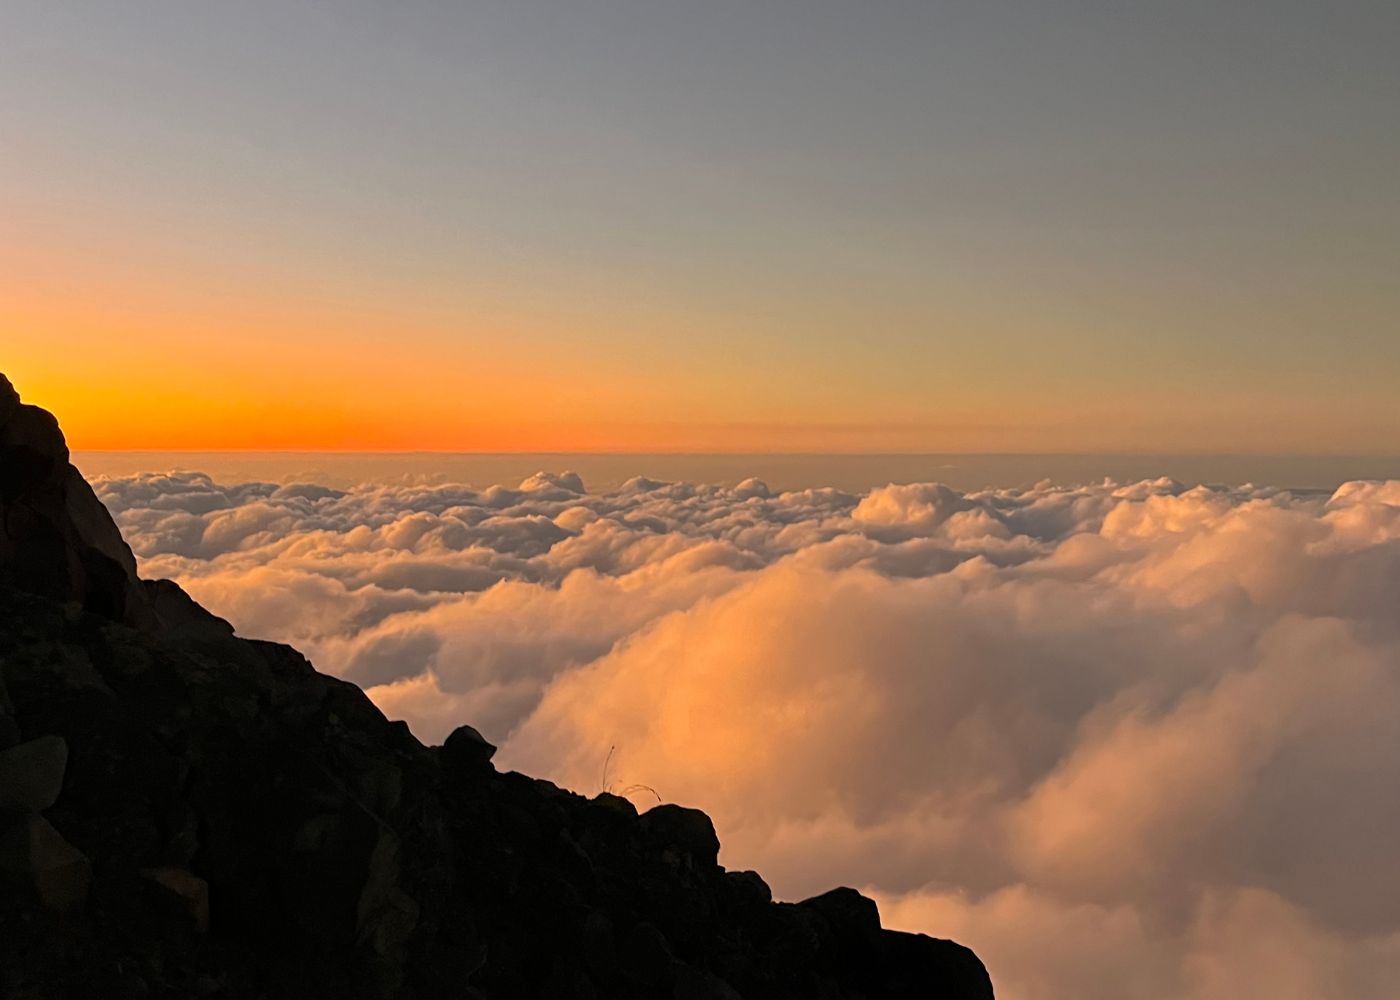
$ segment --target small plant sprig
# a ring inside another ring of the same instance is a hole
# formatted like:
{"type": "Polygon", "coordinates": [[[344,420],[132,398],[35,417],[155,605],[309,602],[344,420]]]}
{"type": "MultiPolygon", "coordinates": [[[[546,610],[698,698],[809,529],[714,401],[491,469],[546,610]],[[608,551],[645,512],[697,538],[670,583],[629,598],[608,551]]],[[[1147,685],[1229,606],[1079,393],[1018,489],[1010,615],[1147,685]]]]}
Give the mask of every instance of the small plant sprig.
{"type": "Polygon", "coordinates": [[[615,744],[610,746],[609,750],[604,762],[600,784],[600,791],[628,799],[633,793],[646,792],[655,797],[658,803],[662,803],[663,799],[655,789],[648,785],[637,783],[627,785],[615,790],[616,781],[610,784],[608,780],[608,772],[617,748],[615,744]]]}

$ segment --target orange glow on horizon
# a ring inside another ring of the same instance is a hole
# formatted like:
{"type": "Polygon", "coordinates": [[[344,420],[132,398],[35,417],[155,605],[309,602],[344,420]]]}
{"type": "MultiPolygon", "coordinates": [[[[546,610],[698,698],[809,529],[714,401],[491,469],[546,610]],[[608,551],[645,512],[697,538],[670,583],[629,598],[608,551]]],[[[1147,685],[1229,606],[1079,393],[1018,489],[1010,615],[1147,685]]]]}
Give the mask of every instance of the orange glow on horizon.
{"type": "Polygon", "coordinates": [[[1303,421],[1297,395],[1268,391],[1190,395],[1172,383],[1145,389],[1087,376],[1078,381],[984,371],[976,377],[888,361],[872,371],[845,370],[836,356],[732,355],[723,345],[695,348],[716,318],[629,314],[538,301],[525,311],[485,297],[459,316],[398,305],[374,307],[345,290],[323,299],[250,291],[184,275],[153,288],[149,274],[129,261],[83,268],[85,295],[72,297],[65,263],[73,247],[0,244],[0,365],[24,398],[58,414],[72,449],[80,451],[215,451],[741,453],[837,453],[1336,452],[1338,441],[1366,441],[1368,454],[1400,450],[1385,398],[1359,398],[1347,409],[1314,407],[1303,421]]]}

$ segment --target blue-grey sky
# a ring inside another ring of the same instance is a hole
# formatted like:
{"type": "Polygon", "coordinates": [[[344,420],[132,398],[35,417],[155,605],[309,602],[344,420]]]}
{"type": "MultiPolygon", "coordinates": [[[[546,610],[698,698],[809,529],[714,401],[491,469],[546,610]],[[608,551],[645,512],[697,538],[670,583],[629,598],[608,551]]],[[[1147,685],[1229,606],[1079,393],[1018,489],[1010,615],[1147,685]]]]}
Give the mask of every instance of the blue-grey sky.
{"type": "Polygon", "coordinates": [[[5,234],[0,313],[12,376],[69,413],[80,443],[96,447],[761,448],[811,450],[1400,450],[1400,6],[1393,3],[518,3],[396,4],[10,3],[0,11],[0,222],[5,234]]]}

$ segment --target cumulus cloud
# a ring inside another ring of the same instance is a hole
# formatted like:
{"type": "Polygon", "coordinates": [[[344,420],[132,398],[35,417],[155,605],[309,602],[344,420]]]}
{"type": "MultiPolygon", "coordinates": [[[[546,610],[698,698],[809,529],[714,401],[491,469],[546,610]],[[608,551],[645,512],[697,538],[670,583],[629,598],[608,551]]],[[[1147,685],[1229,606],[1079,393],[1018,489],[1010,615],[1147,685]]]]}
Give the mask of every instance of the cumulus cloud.
{"type": "Polygon", "coordinates": [[[150,575],[173,577],[246,634],[294,642],[323,668],[361,683],[384,709],[431,742],[468,720],[503,746],[498,760],[588,792],[642,783],[714,815],[729,865],[760,868],[789,898],[848,882],[879,896],[888,923],[960,938],[984,955],[1003,996],[1019,1000],[1083,998],[1389,997],[1400,978],[1400,670],[1400,483],[1348,483],[1331,495],[1264,488],[1188,488],[1171,480],[962,493],[937,484],[892,485],[857,495],[830,489],[775,493],[756,479],[732,488],[634,479],[608,494],[591,493],[575,473],[536,474],[513,488],[371,484],[340,492],[311,485],[220,484],[197,474],[115,477],[96,484],[150,575]]]}

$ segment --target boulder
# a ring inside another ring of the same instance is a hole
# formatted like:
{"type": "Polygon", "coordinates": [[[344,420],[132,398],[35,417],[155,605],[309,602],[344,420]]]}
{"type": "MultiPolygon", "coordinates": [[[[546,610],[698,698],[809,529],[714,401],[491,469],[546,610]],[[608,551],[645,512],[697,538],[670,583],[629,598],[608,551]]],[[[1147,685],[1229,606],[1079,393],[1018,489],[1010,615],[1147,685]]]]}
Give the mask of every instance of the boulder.
{"type": "Polygon", "coordinates": [[[485,767],[491,760],[497,750],[496,746],[487,741],[475,727],[464,724],[455,729],[447,738],[441,749],[444,764],[453,769],[477,769],[485,767]]]}
{"type": "Polygon", "coordinates": [[[53,805],[62,790],[68,755],[67,741],[57,735],[45,735],[0,751],[0,813],[21,813],[42,811],[53,805]]]}
{"type": "Polygon", "coordinates": [[[972,950],[955,942],[919,934],[886,930],[882,932],[882,957],[885,970],[886,995],[893,1000],[912,1000],[929,996],[928,983],[938,982],[948,997],[993,999],[993,984],[985,966],[972,950]]]}
{"type": "Polygon", "coordinates": [[[673,975],[672,968],[674,960],[670,946],[664,934],[653,924],[644,921],[634,925],[625,938],[620,951],[620,964],[622,974],[634,983],[649,987],[659,987],[669,983],[673,975]]]}
{"type": "Polygon", "coordinates": [[[92,875],[91,865],[85,856],[65,840],[47,820],[36,814],[10,819],[0,831],[0,880],[17,890],[32,892],[48,910],[74,914],[85,906],[92,875]]]}
{"type": "Polygon", "coordinates": [[[635,805],[625,797],[604,791],[593,798],[592,802],[616,814],[634,819],[638,816],[638,811],[635,805]]]}
{"type": "Polygon", "coordinates": [[[209,888],[207,882],[186,870],[173,867],[161,867],[143,870],[142,875],[166,894],[188,920],[191,927],[200,935],[207,932],[209,924],[209,888]]]}
{"type": "Polygon", "coordinates": [[[616,939],[612,920],[605,911],[594,908],[586,914],[581,924],[579,946],[585,968],[596,981],[605,982],[615,975],[619,964],[616,939]]]}
{"type": "Polygon", "coordinates": [[[830,930],[827,946],[830,957],[841,966],[848,969],[878,965],[881,940],[881,926],[878,908],[875,902],[851,888],[840,887],[804,901],[799,906],[820,916],[830,930]]]}
{"type": "Polygon", "coordinates": [[[770,888],[762,877],[755,871],[746,870],[725,872],[725,880],[731,901],[740,909],[752,909],[765,907],[772,902],[772,893],[770,888]]]}
{"type": "Polygon", "coordinates": [[[876,903],[853,888],[839,887],[803,901],[799,905],[814,911],[822,916],[836,933],[850,939],[876,940],[881,930],[879,911],[876,903]]]}
{"type": "Polygon", "coordinates": [[[229,622],[209,612],[191,598],[178,584],[171,580],[142,580],[145,595],[166,634],[187,639],[215,639],[231,637],[234,633],[234,628],[229,622]]]}
{"type": "Polygon", "coordinates": [[[677,963],[674,969],[674,981],[673,994],[674,1000],[743,1000],[740,994],[728,983],[713,973],[682,963],[677,963]]]}
{"type": "Polygon", "coordinates": [[[689,859],[697,867],[709,868],[717,865],[719,843],[712,821],[703,811],[671,804],[662,804],[654,807],[641,815],[642,832],[655,847],[689,859]]]}

